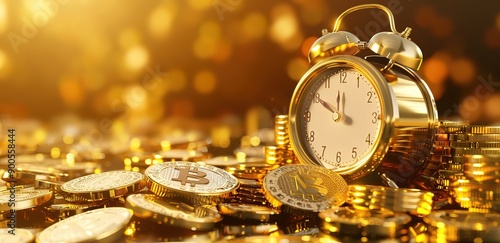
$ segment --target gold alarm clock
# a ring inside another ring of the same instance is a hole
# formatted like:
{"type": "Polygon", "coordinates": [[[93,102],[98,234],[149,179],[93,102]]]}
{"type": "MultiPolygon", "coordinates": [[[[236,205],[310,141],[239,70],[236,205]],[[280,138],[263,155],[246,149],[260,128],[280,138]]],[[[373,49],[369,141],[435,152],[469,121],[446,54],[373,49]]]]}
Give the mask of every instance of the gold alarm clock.
{"type": "Polygon", "coordinates": [[[338,173],[350,182],[375,171],[387,185],[395,187],[405,186],[419,174],[419,169],[423,167],[431,147],[437,119],[437,111],[433,96],[427,85],[416,73],[422,62],[422,53],[419,47],[408,38],[411,29],[407,28],[402,32],[396,31],[393,15],[388,8],[377,4],[365,4],[348,9],[337,18],[332,33],[325,29],[322,36],[311,47],[309,53],[309,62],[314,65],[302,77],[293,94],[289,111],[291,142],[293,148],[300,162],[323,166],[338,173]],[[361,41],[354,35],[346,31],[338,31],[343,18],[352,12],[370,8],[380,9],[388,15],[391,31],[377,33],[367,42],[361,41]],[[355,56],[362,49],[370,49],[375,54],[364,57],[355,56]]]}

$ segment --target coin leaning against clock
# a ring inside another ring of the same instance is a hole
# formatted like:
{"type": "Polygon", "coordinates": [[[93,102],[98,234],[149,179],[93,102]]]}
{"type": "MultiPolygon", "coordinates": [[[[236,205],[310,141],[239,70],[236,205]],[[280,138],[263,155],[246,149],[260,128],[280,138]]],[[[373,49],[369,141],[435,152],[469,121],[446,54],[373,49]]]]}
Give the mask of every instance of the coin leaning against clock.
{"type": "Polygon", "coordinates": [[[133,215],[132,211],[128,209],[119,207],[110,207],[93,210],[73,216],[52,225],[41,232],[37,237],[37,243],[62,242],[92,242],[101,241],[111,242],[122,236],[123,230],[133,215]]]}
{"type": "Polygon", "coordinates": [[[264,178],[263,187],[265,195],[269,202],[275,207],[282,207],[283,211],[298,214],[318,212],[343,204],[347,198],[348,186],[346,182],[341,176],[334,172],[323,167],[312,165],[286,165],[269,172],[264,178]]]}
{"type": "Polygon", "coordinates": [[[114,198],[122,196],[132,192],[140,191],[145,185],[145,178],[143,174],[137,172],[123,171],[110,171],[97,174],[93,174],[77,178],[64,183],[61,187],[62,192],[61,193],[65,199],[71,202],[82,202],[95,201],[114,198]]]}
{"type": "Polygon", "coordinates": [[[195,203],[208,203],[215,202],[227,196],[238,187],[239,183],[236,178],[224,170],[213,166],[197,163],[181,161],[175,161],[177,162],[165,163],[151,166],[146,169],[145,173],[148,180],[148,186],[152,192],[161,197],[181,197],[189,200],[195,203]]]}

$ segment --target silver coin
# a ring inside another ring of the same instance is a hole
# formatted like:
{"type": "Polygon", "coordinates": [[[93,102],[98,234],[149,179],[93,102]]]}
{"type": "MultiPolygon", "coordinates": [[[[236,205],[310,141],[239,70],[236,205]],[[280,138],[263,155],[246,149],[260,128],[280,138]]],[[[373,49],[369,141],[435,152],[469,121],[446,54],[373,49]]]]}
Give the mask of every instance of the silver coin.
{"type": "Polygon", "coordinates": [[[77,178],[69,181],[63,184],[61,188],[64,192],[75,193],[83,193],[105,191],[111,190],[117,188],[129,186],[138,183],[145,178],[144,177],[143,174],[137,172],[123,171],[112,171],[108,172],[104,172],[99,174],[93,174],[77,178]]]}
{"type": "Polygon", "coordinates": [[[93,210],[73,216],[52,225],[41,232],[37,237],[37,243],[60,242],[94,242],[106,239],[107,240],[116,236],[121,236],[123,230],[133,215],[132,211],[128,209],[119,207],[110,207],[93,210]]]}
{"type": "Polygon", "coordinates": [[[186,193],[191,193],[202,196],[214,196],[231,192],[238,187],[238,180],[233,176],[224,170],[213,166],[200,164],[191,162],[177,161],[178,162],[165,163],[151,166],[146,169],[145,174],[151,181],[157,185],[177,192],[186,193]]]}

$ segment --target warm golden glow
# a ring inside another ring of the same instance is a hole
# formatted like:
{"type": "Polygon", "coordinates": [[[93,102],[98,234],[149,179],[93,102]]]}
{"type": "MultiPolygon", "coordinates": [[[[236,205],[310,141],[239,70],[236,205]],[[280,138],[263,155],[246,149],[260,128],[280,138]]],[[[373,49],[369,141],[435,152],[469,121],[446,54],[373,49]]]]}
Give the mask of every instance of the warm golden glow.
{"type": "Polygon", "coordinates": [[[187,1],[192,8],[198,10],[205,10],[212,7],[214,1],[212,0],[189,0],[187,1]]]}
{"type": "Polygon", "coordinates": [[[298,21],[295,14],[293,9],[287,5],[281,4],[274,7],[271,14],[272,22],[269,30],[269,34],[271,39],[279,44],[284,50],[291,51],[295,50],[300,47],[303,38],[298,25],[298,21]]]}
{"type": "Polygon", "coordinates": [[[287,73],[290,78],[295,81],[299,81],[302,76],[310,67],[310,66],[306,60],[307,59],[301,58],[294,58],[288,63],[287,68],[287,73]]]}
{"type": "Polygon", "coordinates": [[[187,80],[186,75],[183,70],[179,69],[171,69],[173,70],[169,71],[168,76],[165,78],[169,81],[168,84],[168,89],[175,92],[181,91],[185,88],[187,80]]]}
{"type": "Polygon", "coordinates": [[[157,38],[164,38],[169,32],[173,23],[173,21],[177,14],[178,8],[176,2],[172,1],[167,1],[166,7],[162,6],[153,10],[153,11],[149,17],[148,27],[151,34],[152,35],[157,38]]]}
{"type": "Polygon", "coordinates": [[[0,33],[3,33],[6,29],[8,23],[7,8],[4,1],[0,1],[0,33]]]}
{"type": "Polygon", "coordinates": [[[469,84],[474,81],[475,81],[477,74],[476,68],[474,64],[470,59],[466,58],[458,58],[451,63],[450,71],[450,75],[453,81],[458,84],[461,85],[465,85],[469,84]]]}
{"type": "Polygon", "coordinates": [[[242,29],[243,37],[245,37],[245,40],[250,40],[248,41],[261,39],[265,34],[268,27],[267,25],[268,25],[267,21],[264,15],[258,12],[252,12],[245,16],[245,17],[242,23],[242,29]]]}
{"type": "Polygon", "coordinates": [[[144,47],[140,46],[136,46],[132,48],[131,48],[126,52],[125,57],[125,63],[128,68],[135,71],[144,68],[148,61],[149,57],[149,55],[147,51],[144,47]]]}
{"type": "Polygon", "coordinates": [[[199,92],[200,93],[205,94],[213,92],[216,87],[217,83],[217,81],[215,75],[211,72],[207,70],[204,70],[197,73],[194,78],[194,83],[193,83],[195,90],[199,92]]]}

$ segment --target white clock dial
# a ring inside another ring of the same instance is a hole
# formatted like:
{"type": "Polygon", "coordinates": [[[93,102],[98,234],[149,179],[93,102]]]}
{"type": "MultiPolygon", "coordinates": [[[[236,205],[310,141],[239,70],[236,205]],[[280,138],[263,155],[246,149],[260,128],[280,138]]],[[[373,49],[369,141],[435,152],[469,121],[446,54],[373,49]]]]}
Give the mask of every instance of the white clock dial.
{"type": "Polygon", "coordinates": [[[358,166],[360,158],[366,158],[368,154],[374,150],[374,145],[380,135],[381,123],[381,102],[377,91],[368,79],[355,69],[348,67],[336,67],[328,69],[317,75],[309,82],[301,99],[300,115],[297,115],[298,125],[298,130],[308,153],[327,168],[340,172],[350,170],[358,166]]]}

